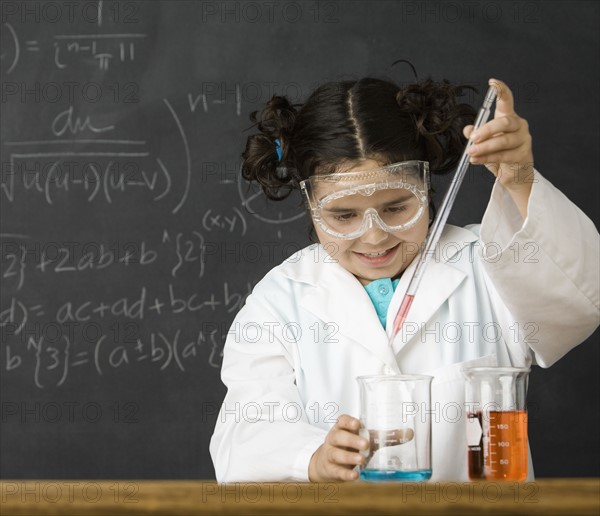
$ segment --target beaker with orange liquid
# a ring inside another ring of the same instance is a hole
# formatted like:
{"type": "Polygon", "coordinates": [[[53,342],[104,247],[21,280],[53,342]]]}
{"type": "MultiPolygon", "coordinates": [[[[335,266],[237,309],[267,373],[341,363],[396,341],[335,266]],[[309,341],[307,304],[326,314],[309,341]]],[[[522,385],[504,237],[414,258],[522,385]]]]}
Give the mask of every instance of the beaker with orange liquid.
{"type": "Polygon", "coordinates": [[[522,481],[526,479],[528,474],[528,450],[526,396],[529,368],[495,367],[476,367],[463,370],[466,380],[465,404],[467,411],[466,425],[468,464],[470,480],[485,480],[492,481],[499,480],[522,481]]]}

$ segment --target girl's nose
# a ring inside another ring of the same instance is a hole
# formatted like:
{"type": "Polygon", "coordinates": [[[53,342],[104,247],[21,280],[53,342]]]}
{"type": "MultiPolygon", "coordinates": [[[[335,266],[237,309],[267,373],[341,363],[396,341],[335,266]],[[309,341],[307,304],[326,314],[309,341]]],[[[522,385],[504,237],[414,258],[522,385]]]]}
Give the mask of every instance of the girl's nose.
{"type": "Polygon", "coordinates": [[[376,225],[372,225],[360,238],[360,242],[371,245],[377,245],[383,242],[388,239],[389,233],[385,231],[376,225]]]}

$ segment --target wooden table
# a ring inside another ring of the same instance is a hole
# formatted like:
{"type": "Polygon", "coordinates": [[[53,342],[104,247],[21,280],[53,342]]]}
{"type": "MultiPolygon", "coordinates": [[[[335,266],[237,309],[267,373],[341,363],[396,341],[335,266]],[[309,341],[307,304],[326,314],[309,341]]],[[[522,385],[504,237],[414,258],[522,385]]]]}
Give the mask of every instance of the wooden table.
{"type": "Polygon", "coordinates": [[[131,515],[135,514],[174,515],[229,514],[354,514],[358,515],[385,514],[487,514],[600,515],[600,479],[595,478],[579,479],[541,479],[533,483],[378,483],[271,483],[217,484],[211,481],[137,481],[121,480],[109,481],[79,480],[5,480],[0,482],[0,515],[82,515],[131,515]]]}

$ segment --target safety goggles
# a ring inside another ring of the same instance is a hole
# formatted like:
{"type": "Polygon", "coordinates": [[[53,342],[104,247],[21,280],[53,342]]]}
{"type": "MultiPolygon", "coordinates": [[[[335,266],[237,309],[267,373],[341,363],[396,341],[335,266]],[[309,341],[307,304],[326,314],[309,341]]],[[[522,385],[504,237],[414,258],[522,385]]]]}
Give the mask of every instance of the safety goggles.
{"type": "Polygon", "coordinates": [[[371,170],[347,172],[313,176],[299,184],[307,200],[313,221],[331,236],[341,239],[357,239],[371,228],[378,227],[387,232],[396,232],[406,230],[414,226],[426,210],[428,205],[429,175],[429,162],[412,160],[393,164],[371,170]]]}

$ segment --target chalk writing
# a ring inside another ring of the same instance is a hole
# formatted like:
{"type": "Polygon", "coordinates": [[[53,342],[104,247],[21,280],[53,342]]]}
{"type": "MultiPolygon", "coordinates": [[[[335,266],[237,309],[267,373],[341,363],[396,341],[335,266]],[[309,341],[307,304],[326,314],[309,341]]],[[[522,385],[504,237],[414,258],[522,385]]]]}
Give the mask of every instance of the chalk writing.
{"type": "Polygon", "coordinates": [[[26,378],[36,390],[62,389],[92,376],[107,385],[113,374],[136,378],[163,373],[207,372],[218,377],[224,342],[233,319],[263,272],[298,250],[283,246],[281,229],[305,215],[296,198],[267,208],[262,192],[240,180],[238,151],[221,153],[222,128],[214,119],[239,122],[249,104],[253,109],[276,93],[300,100],[301,84],[247,81],[193,81],[180,89],[150,90],[145,76],[152,25],[140,17],[143,26],[119,25],[137,21],[137,11],[150,9],[147,2],[97,2],[76,3],[12,2],[3,5],[1,63],[4,80],[1,86],[1,99],[9,114],[1,118],[3,132],[0,195],[2,212],[0,234],[0,369],[12,379],[26,378]]]}
{"type": "Polygon", "coordinates": [[[216,330],[207,336],[202,330],[197,331],[196,336],[186,338],[182,336],[182,330],[178,329],[171,333],[160,331],[151,333],[144,337],[137,335],[134,343],[125,344],[111,340],[110,334],[101,333],[92,341],[83,338],[81,342],[73,340],[73,333],[61,335],[61,339],[46,339],[44,335],[38,336],[32,335],[28,337],[25,346],[6,345],[5,371],[16,372],[30,364],[32,378],[37,388],[59,387],[66,383],[70,372],[74,369],[83,367],[101,377],[115,370],[126,371],[146,363],[158,373],[172,367],[180,372],[185,372],[187,364],[193,362],[202,353],[210,367],[219,368],[222,344],[217,341],[216,330]],[[22,360],[27,354],[34,358],[33,364],[22,360]]]}
{"type": "MultiPolygon", "coordinates": [[[[152,192],[152,201],[160,201],[172,192],[173,180],[171,174],[160,157],[155,157],[151,166],[142,166],[136,159],[150,157],[149,151],[102,151],[82,152],[58,150],[46,152],[10,152],[9,161],[2,163],[0,190],[9,202],[15,202],[15,192],[17,184],[25,190],[42,195],[47,204],[53,204],[58,193],[66,194],[80,189],[86,196],[87,201],[91,202],[101,197],[109,204],[113,202],[115,195],[128,193],[133,188],[140,188],[152,192]]],[[[112,125],[97,127],[93,125],[90,117],[74,117],[72,106],[56,116],[52,124],[52,132],[57,136],[84,132],[101,133],[115,129],[112,125]]],[[[183,206],[188,196],[191,183],[191,161],[187,136],[177,115],[167,99],[163,99],[177,126],[184,147],[186,162],[183,189],[172,212],[177,213],[183,206]]],[[[101,145],[108,143],[129,144],[124,140],[86,140],[86,142],[101,145]]],[[[37,146],[43,142],[26,142],[10,141],[10,145],[22,145],[26,143],[37,146]]]]}
{"type": "Polygon", "coordinates": [[[22,43],[13,24],[6,21],[3,25],[10,36],[12,47],[10,65],[6,73],[12,73],[23,57],[21,51],[37,53],[48,49],[47,54],[57,69],[62,70],[72,67],[82,68],[82,63],[85,67],[93,64],[103,71],[107,71],[111,65],[118,64],[124,65],[135,60],[138,46],[148,35],[143,33],[108,33],[86,34],[59,34],[51,36],[52,41],[26,40],[22,43]]]}
{"type": "MultiPolygon", "coordinates": [[[[23,241],[0,241],[0,276],[7,285],[16,286],[16,292],[22,289],[29,274],[34,273],[50,274],[48,273],[69,274],[110,269],[135,265],[149,267],[155,264],[170,264],[170,275],[174,278],[191,273],[200,279],[204,276],[207,258],[212,255],[215,261],[222,260],[226,252],[231,260],[240,261],[249,257],[256,256],[256,252],[250,254],[244,249],[221,249],[212,242],[207,244],[201,232],[193,230],[189,233],[177,232],[172,236],[166,228],[162,235],[161,245],[155,246],[145,240],[117,241],[109,242],[85,241],[43,242],[29,241],[27,236],[23,236],[23,241]]],[[[271,257],[274,254],[271,245],[271,257]]]]}

